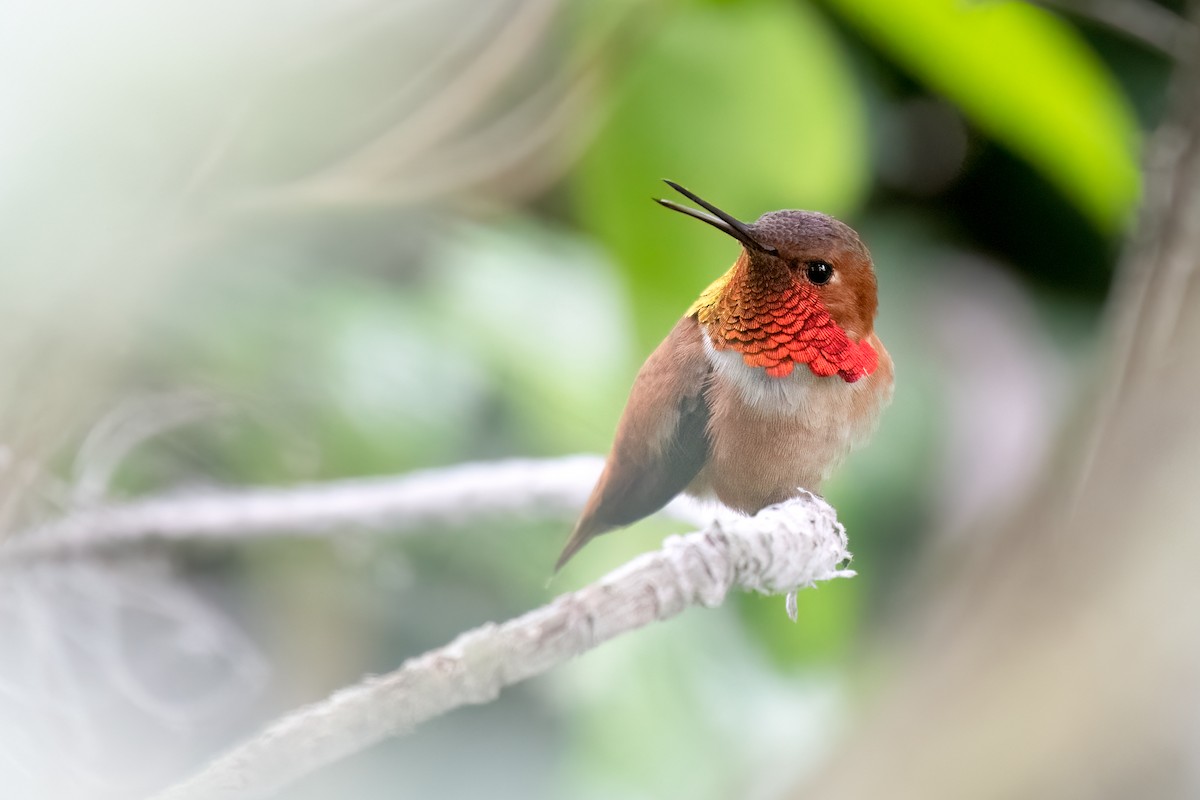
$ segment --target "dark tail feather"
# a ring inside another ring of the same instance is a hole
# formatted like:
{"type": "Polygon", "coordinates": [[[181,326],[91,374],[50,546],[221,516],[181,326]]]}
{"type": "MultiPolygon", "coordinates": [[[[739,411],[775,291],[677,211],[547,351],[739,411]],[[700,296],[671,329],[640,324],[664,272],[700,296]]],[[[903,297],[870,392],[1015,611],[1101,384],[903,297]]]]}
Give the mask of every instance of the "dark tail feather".
{"type": "Polygon", "coordinates": [[[597,525],[593,519],[581,519],[563,549],[554,567],[554,572],[558,573],[565,564],[583,547],[592,539],[598,535],[612,529],[612,526],[597,525]]]}

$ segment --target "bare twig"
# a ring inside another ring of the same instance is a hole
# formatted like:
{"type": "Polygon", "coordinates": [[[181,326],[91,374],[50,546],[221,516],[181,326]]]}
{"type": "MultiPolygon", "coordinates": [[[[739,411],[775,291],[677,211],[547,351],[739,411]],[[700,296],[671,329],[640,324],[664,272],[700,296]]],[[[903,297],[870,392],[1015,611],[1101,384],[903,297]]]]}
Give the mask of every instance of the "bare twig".
{"type": "Polygon", "coordinates": [[[732,588],[765,593],[790,592],[818,581],[854,575],[838,566],[849,558],[845,532],[831,507],[811,494],[765,510],[754,517],[728,517],[697,533],[668,539],[661,551],[639,557],[591,585],[501,625],[488,624],[459,636],[452,643],[406,662],[394,672],[369,679],[280,719],[249,741],[213,762],[199,774],[159,795],[158,800],[261,798],[313,771],[462,705],[489,703],[505,687],[537,675],[620,634],[677,615],[691,605],[719,606],[732,588]]]}
{"type": "MultiPolygon", "coordinates": [[[[393,477],[339,481],[295,487],[228,491],[147,500],[80,511],[8,539],[0,549],[0,567],[36,559],[59,558],[142,545],[154,541],[188,541],[225,542],[277,536],[324,536],[348,530],[383,530],[400,533],[479,522],[490,517],[535,514],[540,517],[569,517],[581,508],[603,465],[597,456],[574,456],[557,459],[506,461],[458,466],[393,477]]],[[[708,518],[694,503],[680,499],[667,507],[669,515],[700,524],[708,518]]]]}

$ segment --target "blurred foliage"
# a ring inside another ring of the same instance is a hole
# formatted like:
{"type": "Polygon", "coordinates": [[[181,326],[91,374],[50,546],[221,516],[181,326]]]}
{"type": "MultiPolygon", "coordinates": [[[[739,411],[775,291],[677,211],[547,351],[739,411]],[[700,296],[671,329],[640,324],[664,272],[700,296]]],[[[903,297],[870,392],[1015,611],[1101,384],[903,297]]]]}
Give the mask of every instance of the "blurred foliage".
{"type": "MultiPolygon", "coordinates": [[[[655,206],[670,177],[743,219],[785,206],[819,209],[852,221],[872,248],[880,277],[880,333],[897,363],[897,396],[871,446],[854,455],[824,490],[850,532],[858,577],[800,594],[800,623],[788,622],[780,598],[749,597],[624,638],[486,708],[459,714],[298,787],[293,797],[429,795],[593,798],[774,796],[820,752],[864,679],[852,667],[934,541],[983,533],[1011,498],[1030,486],[1087,369],[1117,241],[1137,195],[1137,146],[1162,106],[1167,59],[1111,32],[1023,3],[944,0],[770,0],[589,3],[545,1],[257,4],[123,1],[110,9],[45,8],[25,26],[0,24],[1,108],[0,306],[10,323],[0,348],[5,449],[0,466],[32,460],[20,511],[0,501],[8,523],[54,514],[71,503],[92,456],[124,455],[99,490],[111,497],[395,472],[477,459],[604,450],[638,366],[703,287],[732,262],[737,246],[714,231],[655,206]],[[120,419],[127,400],[155,396],[137,424],[169,414],[177,396],[203,397],[213,410],[139,440],[120,419]]],[[[548,571],[571,521],[448,532],[396,542],[262,543],[229,553],[183,551],[180,573],[250,630],[276,671],[264,704],[223,725],[238,729],[434,646],[471,626],[516,614],[651,547],[680,526],[653,519],[594,543],[551,584],[548,571]]],[[[233,737],[205,727],[185,744],[207,752],[233,737]]]]}
{"type": "Polygon", "coordinates": [[[828,5],[842,14],[929,87],[944,94],[988,134],[1025,157],[1066,192],[1104,230],[1120,229],[1126,222],[1138,189],[1137,130],[1128,102],[1122,96],[1114,78],[1078,33],[1050,12],[1025,3],[990,0],[827,0],[828,5]]]}
{"type": "Polygon", "coordinates": [[[777,599],[745,594],[736,601],[739,614],[751,636],[762,645],[769,656],[780,667],[792,669],[801,664],[819,663],[846,658],[849,646],[856,640],[858,624],[862,617],[860,584],[848,579],[816,587],[804,597],[804,618],[796,625],[780,614],[777,599]]]}
{"type": "Polygon", "coordinates": [[[697,230],[692,222],[666,217],[647,204],[647,194],[669,192],[654,178],[672,178],[738,216],[753,218],[761,211],[788,206],[822,208],[833,214],[848,214],[863,200],[868,184],[866,109],[846,58],[828,25],[808,5],[776,2],[678,3],[651,20],[654,27],[635,51],[623,54],[601,101],[612,106],[571,181],[575,216],[607,245],[626,276],[641,345],[655,344],[724,262],[731,262],[735,246],[718,234],[697,230]]]}

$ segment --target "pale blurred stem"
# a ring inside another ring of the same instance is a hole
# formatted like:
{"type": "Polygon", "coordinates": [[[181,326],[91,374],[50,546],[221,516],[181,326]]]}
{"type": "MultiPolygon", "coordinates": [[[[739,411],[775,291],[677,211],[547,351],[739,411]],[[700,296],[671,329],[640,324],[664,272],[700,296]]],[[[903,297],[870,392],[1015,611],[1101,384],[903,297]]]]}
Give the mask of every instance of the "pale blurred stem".
{"type": "MultiPolygon", "coordinates": [[[[599,473],[603,460],[595,456],[578,456],[555,459],[506,461],[463,465],[391,477],[337,481],[286,488],[238,489],[175,497],[163,497],[81,510],[6,539],[0,547],[0,568],[46,559],[80,557],[165,542],[241,543],[257,538],[343,535],[357,531],[384,531],[393,534],[473,524],[498,516],[531,515],[566,518],[579,510],[599,473]]],[[[676,502],[667,511],[688,521],[699,518],[687,503],[676,502]]]]}
{"type": "Polygon", "coordinates": [[[130,453],[146,442],[167,432],[214,416],[224,408],[217,400],[180,394],[137,397],[123,402],[96,424],[80,446],[74,464],[74,479],[69,500],[74,507],[86,507],[101,502],[108,491],[111,480],[130,453]]]}
{"type": "MultiPolygon", "coordinates": [[[[1146,165],[1146,185],[1141,217],[1113,290],[1109,310],[1111,357],[1108,379],[1102,383],[1092,440],[1085,448],[1079,473],[1080,485],[1086,482],[1103,443],[1117,421],[1130,389],[1155,377],[1155,373],[1164,368],[1178,343],[1179,326],[1190,303],[1195,303],[1195,281],[1200,251],[1200,48],[1193,47],[1179,66],[1172,89],[1173,111],[1152,138],[1146,165]]],[[[1193,3],[1193,30],[1200,24],[1200,4],[1193,3]]]]}
{"type": "Polygon", "coordinates": [[[838,567],[848,556],[845,533],[831,507],[811,495],[765,510],[755,517],[731,517],[685,537],[671,537],[660,552],[643,555],[591,585],[560,597],[547,605],[501,625],[488,624],[461,635],[448,645],[407,661],[393,673],[370,678],[286,716],[189,779],[160,794],[157,800],[226,800],[265,797],[313,771],[462,705],[490,703],[505,687],[540,674],[620,634],[675,616],[692,605],[719,606],[732,588],[765,593],[790,592],[818,581],[854,574],[838,567]]]}
{"type": "Polygon", "coordinates": [[[305,179],[302,183],[320,185],[342,181],[346,175],[388,176],[407,163],[428,153],[432,145],[448,136],[465,122],[480,107],[480,98],[489,97],[536,49],[534,45],[549,24],[557,8],[557,0],[526,0],[516,4],[512,13],[486,43],[463,64],[461,71],[402,120],[344,159],[305,179]]]}
{"type": "MultiPolygon", "coordinates": [[[[587,147],[603,113],[595,108],[594,86],[617,52],[626,51],[655,34],[664,11],[660,5],[633,6],[593,35],[561,72],[545,80],[497,117],[479,120],[473,128],[466,123],[479,112],[484,93],[475,97],[472,109],[458,87],[451,93],[443,87],[414,113],[344,159],[294,183],[255,199],[254,205],[293,201],[342,202],[392,204],[459,192],[467,188],[503,179],[508,197],[529,193],[551,181],[587,147]],[[440,137],[413,137],[411,127],[426,124],[438,126],[440,137]],[[441,117],[448,93],[457,99],[449,107],[463,111],[448,119],[441,117]]],[[[532,17],[510,20],[489,50],[507,36],[540,36],[550,20],[538,10],[550,13],[556,9],[539,1],[522,5],[532,17]]],[[[503,47],[499,52],[529,56],[533,50],[523,41],[519,47],[503,47]]],[[[474,76],[485,52],[465,65],[464,72],[474,76]]],[[[505,76],[493,69],[483,69],[489,81],[499,82],[505,76]]],[[[456,79],[452,86],[471,88],[476,83],[456,79]]],[[[522,66],[515,61],[509,72],[522,66]]]]}

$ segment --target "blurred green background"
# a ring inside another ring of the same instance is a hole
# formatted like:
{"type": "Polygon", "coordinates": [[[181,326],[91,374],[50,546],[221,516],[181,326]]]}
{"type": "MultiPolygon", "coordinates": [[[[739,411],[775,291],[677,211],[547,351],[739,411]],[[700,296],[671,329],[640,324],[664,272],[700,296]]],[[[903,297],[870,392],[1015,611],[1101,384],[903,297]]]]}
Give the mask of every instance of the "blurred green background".
{"type": "MultiPolygon", "coordinates": [[[[897,364],[896,398],[871,446],[854,456],[826,490],[850,533],[858,577],[801,593],[799,624],[789,623],[780,598],[748,597],[623,638],[482,708],[463,710],[303,781],[284,797],[776,798],[820,759],[878,679],[860,658],[916,589],[912,581],[939,543],[986,533],[1008,506],[1040,480],[1040,465],[1087,388],[1102,305],[1138,198],[1141,139],[1161,118],[1170,59],[1163,38],[1029,3],[955,0],[618,0],[409,0],[402,2],[119,0],[99,5],[59,0],[0,11],[0,276],[3,473],[0,520],[9,533],[106,499],[383,474],[476,460],[605,451],[636,368],[698,293],[735,258],[736,243],[651,203],[669,176],[744,219],[787,206],[827,211],[856,226],[874,253],[881,291],[879,330],[897,364]]],[[[27,788],[26,797],[121,797],[161,785],[275,715],[419,653],[487,620],[503,620],[592,579],[683,527],[656,519],[594,543],[553,583],[546,582],[570,519],[388,539],[259,542],[239,548],[187,547],[86,570],[46,569],[23,577],[22,603],[6,603],[0,685],[21,702],[0,702],[1,784],[27,788]],[[55,667],[28,685],[32,660],[55,667]]],[[[1167,2],[1145,4],[1154,20],[1180,9],[1167,2]]]]}

